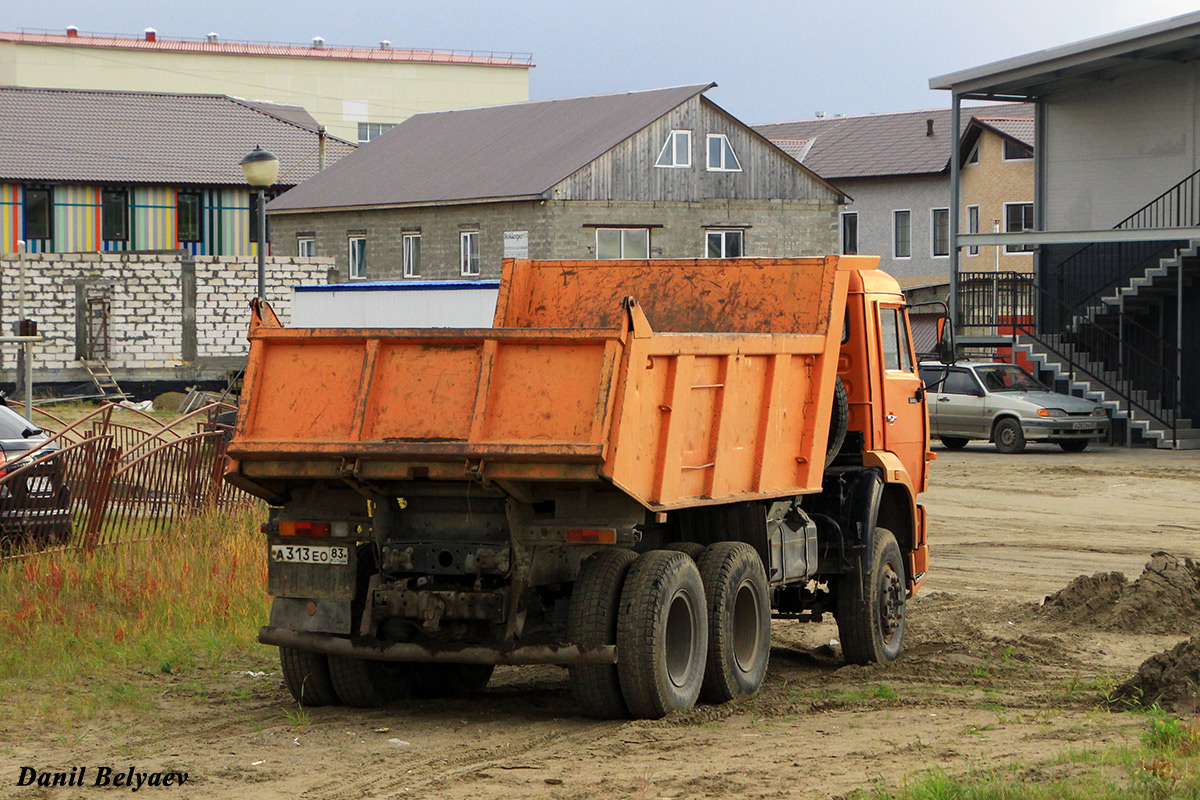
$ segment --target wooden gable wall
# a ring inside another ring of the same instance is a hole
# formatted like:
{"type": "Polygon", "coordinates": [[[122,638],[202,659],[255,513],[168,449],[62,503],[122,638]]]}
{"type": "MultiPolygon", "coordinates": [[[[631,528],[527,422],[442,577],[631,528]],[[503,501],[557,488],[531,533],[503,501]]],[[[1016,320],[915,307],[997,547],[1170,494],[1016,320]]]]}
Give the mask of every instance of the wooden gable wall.
{"type": "Polygon", "coordinates": [[[772,199],[834,204],[840,199],[836,193],[793,159],[767,143],[750,129],[699,94],[567,178],[551,190],[549,198],[559,200],[693,202],[714,199],[749,200],[772,199]],[[691,130],[692,163],[689,168],[667,168],[654,166],[671,130],[691,130]],[[726,134],[741,165],[742,172],[710,172],[707,168],[707,134],[726,134]]]}

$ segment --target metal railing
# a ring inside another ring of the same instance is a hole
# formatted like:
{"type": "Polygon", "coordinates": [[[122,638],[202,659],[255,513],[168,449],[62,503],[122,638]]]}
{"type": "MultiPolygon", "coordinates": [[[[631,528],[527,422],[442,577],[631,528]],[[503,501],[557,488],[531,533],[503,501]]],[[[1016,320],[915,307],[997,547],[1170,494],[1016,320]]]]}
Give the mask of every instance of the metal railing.
{"type": "Polygon", "coordinates": [[[113,421],[133,411],[108,404],[70,425],[46,411],[37,416],[44,430],[53,434],[33,452],[16,456],[2,465],[0,477],[0,558],[55,547],[94,548],[160,533],[183,518],[216,509],[256,503],[256,499],[223,481],[229,430],[216,422],[217,414],[232,407],[215,403],[166,425],[147,415],[134,418],[144,426],[113,421]],[[180,432],[193,423],[197,431],[189,433],[180,432]]]}
{"type": "Polygon", "coordinates": [[[1179,350],[1176,345],[1122,313],[1113,318],[1081,316],[1074,307],[1034,284],[1031,275],[1016,272],[960,273],[958,302],[962,327],[1030,338],[1067,366],[1069,381],[1093,381],[1125,403],[1128,409],[1135,409],[1169,429],[1175,439],[1178,420],[1187,416],[1181,397],[1181,377],[1177,369],[1179,350]]]}
{"type": "MultiPolygon", "coordinates": [[[[1186,240],[1177,241],[1099,242],[1086,245],[1056,264],[1043,264],[1042,286],[1054,286],[1060,299],[1075,313],[1087,314],[1091,307],[1099,308],[1100,299],[1111,290],[1188,245],[1186,240]]],[[[1116,224],[1113,229],[1134,230],[1200,226],[1200,170],[1197,170],[1116,224]]]]}

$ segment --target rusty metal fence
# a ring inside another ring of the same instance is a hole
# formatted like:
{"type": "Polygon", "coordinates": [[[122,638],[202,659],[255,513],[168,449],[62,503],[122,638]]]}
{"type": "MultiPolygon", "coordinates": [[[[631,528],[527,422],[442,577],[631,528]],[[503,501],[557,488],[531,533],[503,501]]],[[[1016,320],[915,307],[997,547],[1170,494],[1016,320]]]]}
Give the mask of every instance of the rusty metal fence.
{"type": "Polygon", "coordinates": [[[219,423],[218,416],[233,407],[217,403],[199,409],[168,424],[142,412],[109,403],[71,424],[47,411],[35,408],[35,422],[46,434],[29,450],[4,461],[0,478],[0,559],[63,546],[93,549],[101,545],[133,540],[159,533],[187,516],[259,502],[254,498],[223,481],[230,427],[219,423]]]}

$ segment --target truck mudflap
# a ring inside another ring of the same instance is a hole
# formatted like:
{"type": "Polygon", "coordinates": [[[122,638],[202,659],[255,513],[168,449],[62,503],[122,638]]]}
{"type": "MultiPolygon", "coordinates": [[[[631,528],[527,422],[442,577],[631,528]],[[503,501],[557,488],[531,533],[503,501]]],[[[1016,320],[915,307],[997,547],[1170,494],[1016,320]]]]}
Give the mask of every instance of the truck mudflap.
{"type": "Polygon", "coordinates": [[[573,645],[533,645],[504,649],[480,646],[447,645],[443,646],[413,643],[390,643],[361,639],[354,640],[317,633],[302,632],[264,625],[259,632],[258,641],[264,644],[366,660],[424,663],[454,663],[520,665],[545,664],[572,665],[617,663],[617,647],[608,645],[585,648],[573,645]]]}

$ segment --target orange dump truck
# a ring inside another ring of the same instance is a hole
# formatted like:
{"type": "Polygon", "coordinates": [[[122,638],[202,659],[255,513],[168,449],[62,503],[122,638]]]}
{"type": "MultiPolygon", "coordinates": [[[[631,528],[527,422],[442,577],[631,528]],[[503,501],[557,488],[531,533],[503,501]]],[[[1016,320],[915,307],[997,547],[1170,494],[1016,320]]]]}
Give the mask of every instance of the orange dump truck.
{"type": "Polygon", "coordinates": [[[227,479],[271,503],[267,531],[272,612],[258,640],[279,647],[285,682],[301,703],[376,706],[412,692],[435,696],[481,689],[497,664],[565,664],[581,710],[594,718],[655,718],[698,701],[720,702],[757,691],[767,667],[772,617],[812,620],[834,614],[847,661],[893,660],[902,648],[906,603],[927,572],[926,520],[916,497],[926,486],[928,439],[923,387],[916,371],[903,298],[894,279],[876,270],[876,257],[833,257],[797,259],[505,262],[493,329],[288,329],[263,305],[254,309],[249,362],[227,479]]]}

